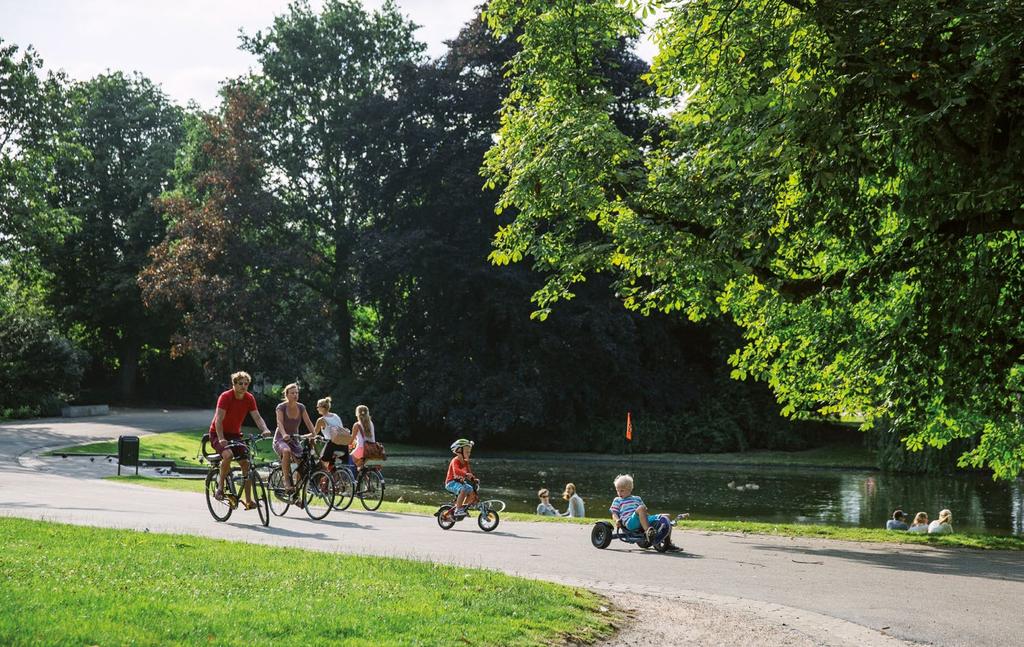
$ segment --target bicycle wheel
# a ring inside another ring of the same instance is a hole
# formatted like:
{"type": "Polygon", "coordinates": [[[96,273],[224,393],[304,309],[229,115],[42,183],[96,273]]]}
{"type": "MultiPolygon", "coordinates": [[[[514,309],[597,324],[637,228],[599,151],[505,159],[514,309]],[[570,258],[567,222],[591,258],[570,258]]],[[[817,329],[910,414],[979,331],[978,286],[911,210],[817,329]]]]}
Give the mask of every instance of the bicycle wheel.
{"type": "Polygon", "coordinates": [[[384,482],[382,477],[378,471],[374,470],[364,471],[360,474],[356,492],[360,499],[364,508],[369,511],[374,511],[379,508],[383,499],[384,491],[384,482]]]}
{"type": "Polygon", "coordinates": [[[351,505],[355,491],[355,485],[348,469],[343,467],[336,469],[333,473],[334,484],[335,490],[333,504],[334,509],[341,511],[345,510],[351,505]]]}
{"type": "Polygon", "coordinates": [[[252,480],[251,486],[253,498],[257,505],[257,509],[261,523],[265,527],[269,527],[270,523],[270,516],[268,492],[264,482],[255,467],[250,467],[250,473],[252,480]]]}
{"type": "Polygon", "coordinates": [[[207,474],[205,482],[205,492],[207,505],[210,512],[214,519],[219,522],[227,521],[233,510],[226,495],[222,500],[217,500],[214,495],[218,485],[219,473],[219,469],[215,467],[211,467],[207,474]]]}
{"type": "Polygon", "coordinates": [[[272,512],[278,516],[283,516],[290,507],[292,499],[292,495],[287,492],[284,483],[283,472],[280,466],[272,469],[268,477],[269,497],[269,505],[272,512]]]}
{"type": "Polygon", "coordinates": [[[304,505],[307,515],[314,520],[319,520],[325,518],[332,508],[335,490],[333,479],[325,470],[315,470],[304,482],[302,490],[304,505]]]}
{"type": "Polygon", "coordinates": [[[498,512],[489,508],[485,510],[481,511],[478,517],[478,525],[482,531],[489,532],[497,528],[500,520],[498,512]]]}
{"type": "Polygon", "coordinates": [[[456,521],[453,515],[453,506],[449,505],[442,505],[435,514],[438,524],[442,529],[447,530],[453,527],[456,521]]]}

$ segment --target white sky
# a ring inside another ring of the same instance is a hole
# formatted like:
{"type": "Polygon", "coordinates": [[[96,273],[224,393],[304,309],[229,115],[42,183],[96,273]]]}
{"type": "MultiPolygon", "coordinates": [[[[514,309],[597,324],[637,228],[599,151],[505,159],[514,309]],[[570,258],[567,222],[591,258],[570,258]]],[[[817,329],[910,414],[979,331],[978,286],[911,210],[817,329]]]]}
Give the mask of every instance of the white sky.
{"type": "MultiPolygon", "coordinates": [[[[284,12],[289,0],[0,0],[0,39],[23,48],[32,44],[49,69],[64,69],[72,78],[83,80],[109,70],[138,71],[158,83],[171,98],[183,105],[194,99],[206,109],[217,105],[217,91],[222,80],[242,75],[255,65],[255,58],[237,49],[239,29],[251,34],[270,25],[274,16],[284,12]]],[[[445,51],[444,41],[452,39],[473,15],[479,0],[398,0],[399,9],[421,27],[416,35],[428,45],[427,54],[434,58],[445,51]]],[[[646,43],[640,45],[640,54],[650,61],[653,47],[646,43]]],[[[384,0],[364,0],[364,7],[378,9],[384,0]]],[[[310,0],[314,9],[322,5],[321,0],[310,0]]]]}
{"type": "MultiPolygon", "coordinates": [[[[0,0],[0,39],[23,48],[32,44],[50,69],[64,69],[71,77],[82,80],[109,70],[138,71],[160,84],[169,96],[183,105],[193,98],[208,109],[216,105],[219,82],[246,73],[255,63],[254,57],[238,50],[239,29],[251,34],[270,25],[274,16],[284,12],[289,1],[285,0],[0,0]]],[[[454,38],[473,14],[478,0],[398,0],[399,9],[421,27],[417,37],[428,44],[428,54],[433,57],[444,53],[444,41],[454,38]]],[[[363,0],[366,7],[376,9],[384,0],[363,0]]],[[[314,8],[323,4],[318,0],[311,0],[314,8]]]]}

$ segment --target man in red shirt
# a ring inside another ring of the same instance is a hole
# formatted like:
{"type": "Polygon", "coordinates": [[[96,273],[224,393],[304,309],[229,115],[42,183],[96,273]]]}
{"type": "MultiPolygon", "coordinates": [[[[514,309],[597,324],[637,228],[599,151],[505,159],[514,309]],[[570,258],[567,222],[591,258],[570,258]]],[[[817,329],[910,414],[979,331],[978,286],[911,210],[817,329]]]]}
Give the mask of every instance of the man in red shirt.
{"type": "Polygon", "coordinates": [[[255,398],[247,389],[251,381],[250,375],[243,371],[232,374],[232,388],[224,392],[219,396],[214,417],[211,423],[209,434],[212,446],[221,456],[219,475],[219,484],[214,497],[222,501],[225,481],[229,472],[232,458],[238,461],[244,476],[244,505],[246,509],[252,509],[257,505],[252,501],[251,486],[248,476],[249,464],[248,450],[242,441],[241,426],[246,414],[250,414],[257,426],[265,436],[271,434],[258,410],[255,398]]]}

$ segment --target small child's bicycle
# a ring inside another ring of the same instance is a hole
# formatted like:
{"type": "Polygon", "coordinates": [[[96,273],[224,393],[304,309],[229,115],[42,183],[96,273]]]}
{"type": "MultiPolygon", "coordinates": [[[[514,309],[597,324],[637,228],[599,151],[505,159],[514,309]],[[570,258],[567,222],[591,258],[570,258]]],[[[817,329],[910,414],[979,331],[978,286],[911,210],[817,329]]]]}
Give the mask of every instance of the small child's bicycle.
{"type": "MultiPolygon", "coordinates": [[[[479,511],[477,519],[480,529],[489,533],[498,527],[500,520],[499,513],[505,510],[505,502],[498,500],[481,501],[474,491],[468,498],[465,508],[468,511],[479,511]]],[[[445,530],[451,529],[459,520],[454,514],[456,498],[449,503],[442,505],[434,514],[440,527],[445,530]]]]}
{"type": "Polygon", "coordinates": [[[618,539],[626,543],[635,544],[641,548],[653,547],[656,551],[664,553],[669,549],[669,536],[671,528],[676,523],[665,516],[660,516],[657,522],[653,524],[657,529],[654,542],[648,542],[646,535],[642,530],[632,531],[620,525],[617,527],[606,521],[599,521],[594,524],[591,535],[591,540],[594,547],[600,549],[608,548],[613,539],[618,539]]]}

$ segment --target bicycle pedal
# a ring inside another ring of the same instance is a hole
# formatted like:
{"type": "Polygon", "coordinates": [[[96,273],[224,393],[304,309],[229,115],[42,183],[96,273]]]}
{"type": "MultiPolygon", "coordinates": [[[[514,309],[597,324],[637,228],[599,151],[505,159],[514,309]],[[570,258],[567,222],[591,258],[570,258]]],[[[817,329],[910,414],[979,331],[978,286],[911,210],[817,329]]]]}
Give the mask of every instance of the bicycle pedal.
{"type": "Polygon", "coordinates": [[[228,503],[231,509],[235,509],[238,507],[239,501],[238,497],[229,493],[225,493],[224,497],[228,503]]]}

